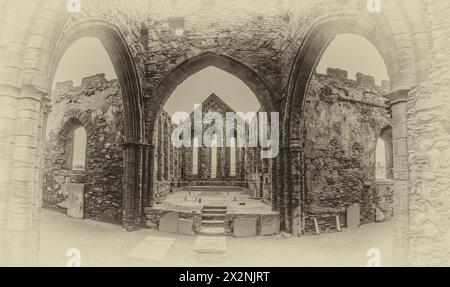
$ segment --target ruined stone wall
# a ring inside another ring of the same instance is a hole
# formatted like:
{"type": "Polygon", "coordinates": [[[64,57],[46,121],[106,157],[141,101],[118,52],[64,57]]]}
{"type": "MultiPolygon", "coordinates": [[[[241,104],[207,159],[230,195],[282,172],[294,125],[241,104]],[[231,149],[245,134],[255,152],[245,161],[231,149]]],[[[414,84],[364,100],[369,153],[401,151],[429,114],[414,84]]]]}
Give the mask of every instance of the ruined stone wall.
{"type": "MultiPolygon", "coordinates": [[[[228,127],[226,125],[226,113],[232,113],[236,112],[232,109],[216,95],[212,93],[202,104],[202,117],[204,118],[207,113],[212,112],[222,115],[223,125],[221,129],[223,137],[222,140],[222,147],[217,147],[217,173],[215,178],[211,178],[212,163],[211,148],[205,147],[198,148],[198,174],[193,174],[193,148],[183,148],[183,160],[184,176],[181,180],[188,183],[202,181],[220,181],[224,183],[227,182],[244,182],[244,174],[242,168],[243,155],[242,148],[236,148],[235,151],[235,175],[231,174],[230,160],[231,154],[230,154],[232,148],[226,147],[226,135],[228,127]]],[[[211,128],[211,124],[203,124],[203,135],[211,128]]],[[[199,123],[194,123],[194,114],[191,114],[190,119],[192,126],[199,123]]],[[[192,136],[192,143],[194,139],[192,136]]]]}
{"type": "Polygon", "coordinates": [[[249,148],[245,149],[245,166],[244,164],[245,172],[245,177],[246,185],[251,192],[255,198],[260,198],[266,203],[271,203],[272,201],[273,184],[272,171],[272,159],[261,159],[261,146],[256,148],[249,148]]]}
{"type": "MultiPolygon", "coordinates": [[[[151,3],[149,16],[150,22],[148,26],[149,30],[148,68],[149,72],[144,90],[147,96],[145,101],[146,115],[155,114],[164,104],[163,100],[151,96],[164,78],[180,64],[191,57],[199,55],[205,52],[212,52],[230,57],[256,71],[272,92],[274,98],[278,98],[278,93],[281,81],[280,74],[280,47],[284,36],[286,23],[281,17],[279,1],[274,0],[222,1],[176,1],[156,0],[151,3]],[[171,25],[173,17],[182,17],[184,22],[184,36],[177,36],[171,25]]],[[[154,126],[151,117],[146,117],[146,126],[154,126]]]]}
{"type": "MultiPolygon", "coordinates": [[[[306,100],[304,113],[305,149],[305,167],[306,189],[304,196],[306,232],[314,231],[313,218],[317,218],[321,230],[336,229],[335,216],[340,216],[342,225],[345,226],[345,220],[346,208],[355,203],[361,204],[361,223],[374,222],[377,209],[377,190],[375,178],[375,158],[376,144],[382,130],[391,123],[383,96],[387,90],[376,86],[373,78],[361,74],[357,74],[358,81],[349,80],[345,71],[329,69],[327,75],[316,74],[311,81],[306,100]]],[[[386,209],[384,202],[382,209],[386,209]]]]}
{"type": "Polygon", "coordinates": [[[43,207],[64,212],[66,209],[59,207],[69,196],[66,187],[68,183],[78,183],[85,184],[85,204],[84,214],[86,218],[115,223],[120,223],[122,218],[123,174],[123,157],[121,144],[123,143],[123,105],[119,86],[117,80],[106,81],[104,74],[100,74],[82,79],[81,86],[74,87],[72,82],[57,83],[54,93],[54,101],[48,122],[45,152],[43,196],[43,207]],[[86,159],[85,170],[73,170],[71,164],[71,155],[73,144],[72,134],[75,123],[85,128],[87,136],[86,159]]]}

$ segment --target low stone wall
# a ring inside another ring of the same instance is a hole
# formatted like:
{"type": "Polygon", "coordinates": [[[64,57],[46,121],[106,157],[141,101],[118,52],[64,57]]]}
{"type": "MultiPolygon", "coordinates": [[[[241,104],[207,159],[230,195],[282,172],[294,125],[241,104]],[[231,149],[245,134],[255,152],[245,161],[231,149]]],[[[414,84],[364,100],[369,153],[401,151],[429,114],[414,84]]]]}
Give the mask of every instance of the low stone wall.
{"type": "MultiPolygon", "coordinates": [[[[158,230],[159,228],[159,223],[161,218],[165,215],[171,213],[178,213],[179,217],[180,218],[194,220],[194,226],[198,226],[198,227],[193,229],[195,230],[199,230],[198,216],[195,216],[198,214],[194,211],[190,212],[177,210],[164,210],[156,208],[145,208],[144,211],[146,219],[145,224],[146,227],[150,229],[154,229],[158,230]],[[193,219],[196,218],[196,220],[193,219]]],[[[201,222],[201,218],[200,216],[200,220],[201,222]]]]}
{"type": "Polygon", "coordinates": [[[163,200],[171,191],[172,193],[172,185],[171,181],[158,181],[154,183],[154,189],[155,199],[158,200],[163,200]]]}
{"type": "MultiPolygon", "coordinates": [[[[168,214],[174,213],[178,213],[178,218],[192,220],[193,222],[193,232],[196,234],[200,233],[201,229],[201,223],[202,217],[201,212],[197,210],[189,211],[177,210],[171,209],[149,208],[145,208],[144,211],[146,219],[145,224],[146,228],[152,229],[159,230],[160,222],[161,218],[168,214]]],[[[275,228],[276,231],[270,234],[263,234],[262,230],[263,228],[262,226],[263,222],[267,222],[267,219],[274,220],[272,223],[279,227],[279,215],[275,213],[273,214],[246,214],[242,213],[238,214],[226,214],[224,222],[225,226],[225,230],[226,234],[230,235],[234,235],[234,219],[244,219],[251,218],[256,219],[256,235],[260,236],[265,235],[271,235],[275,234],[279,232],[279,228],[275,228]]]]}

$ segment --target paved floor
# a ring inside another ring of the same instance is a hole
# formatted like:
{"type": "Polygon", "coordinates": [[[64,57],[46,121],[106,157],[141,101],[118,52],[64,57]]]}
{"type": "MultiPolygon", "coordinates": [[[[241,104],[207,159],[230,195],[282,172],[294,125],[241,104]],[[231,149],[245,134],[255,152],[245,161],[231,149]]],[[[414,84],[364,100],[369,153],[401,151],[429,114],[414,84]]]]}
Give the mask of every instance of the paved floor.
{"type": "Polygon", "coordinates": [[[69,258],[66,254],[69,248],[78,248],[81,252],[81,266],[88,266],[359,266],[363,267],[369,259],[366,255],[368,248],[378,248],[381,252],[381,265],[390,267],[392,260],[393,234],[392,223],[385,223],[364,225],[357,229],[349,230],[344,229],[341,233],[324,234],[319,236],[312,235],[296,238],[279,235],[270,237],[240,238],[227,237],[227,251],[225,257],[222,261],[209,261],[199,260],[193,250],[196,237],[161,233],[147,229],[134,232],[123,231],[120,226],[87,220],[78,220],[69,218],[65,215],[42,209],[41,226],[40,266],[65,266],[69,258]],[[127,258],[126,254],[145,239],[148,235],[175,238],[175,242],[162,261],[158,263],[154,262],[127,258]]]}
{"type": "Polygon", "coordinates": [[[154,208],[159,209],[173,210],[188,211],[197,210],[201,210],[203,206],[227,206],[228,210],[228,213],[251,214],[273,214],[272,209],[270,205],[264,203],[260,200],[256,200],[248,198],[242,198],[238,200],[234,201],[232,196],[224,198],[216,197],[202,197],[201,203],[196,202],[195,199],[189,198],[189,200],[184,200],[184,197],[177,194],[177,196],[169,197],[161,203],[154,204],[154,208]],[[241,203],[245,203],[245,205],[241,205],[241,203]]]}

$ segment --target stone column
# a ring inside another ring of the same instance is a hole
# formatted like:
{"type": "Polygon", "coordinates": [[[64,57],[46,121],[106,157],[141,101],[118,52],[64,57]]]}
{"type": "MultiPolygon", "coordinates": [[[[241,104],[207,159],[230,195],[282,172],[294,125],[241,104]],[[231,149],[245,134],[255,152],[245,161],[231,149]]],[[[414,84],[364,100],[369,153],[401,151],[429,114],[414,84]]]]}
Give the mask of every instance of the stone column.
{"type": "Polygon", "coordinates": [[[392,115],[392,131],[393,153],[393,182],[394,225],[395,229],[394,238],[394,265],[401,266],[407,265],[409,248],[409,178],[408,155],[407,114],[407,102],[408,90],[399,90],[385,96],[389,101],[389,105],[392,115]]]}
{"type": "Polygon", "coordinates": [[[303,150],[299,141],[291,141],[290,148],[288,153],[290,160],[290,175],[289,173],[290,180],[289,182],[291,186],[289,198],[290,208],[290,217],[292,228],[292,234],[297,237],[301,236],[303,231],[302,220],[302,195],[304,191],[303,185],[304,183],[303,170],[304,155],[303,150]]]}
{"type": "Polygon", "coordinates": [[[143,147],[141,143],[123,143],[124,163],[124,186],[123,209],[123,226],[129,231],[134,230],[140,226],[142,213],[142,179],[143,147]]]}
{"type": "MultiPolygon", "coordinates": [[[[45,98],[41,105],[41,109],[39,131],[39,136],[40,140],[38,145],[39,151],[37,162],[37,168],[39,172],[38,192],[34,200],[35,208],[33,208],[34,213],[33,216],[33,231],[32,233],[34,237],[32,241],[35,245],[34,249],[39,250],[40,246],[40,216],[41,212],[42,196],[43,192],[41,190],[43,186],[44,178],[44,172],[45,148],[46,136],[47,124],[48,116],[51,111],[51,105],[49,104],[50,100],[45,98]]],[[[39,262],[38,253],[39,252],[35,252],[33,260],[33,265],[37,266],[39,262]]]]}
{"type": "Polygon", "coordinates": [[[290,147],[284,147],[281,151],[283,155],[283,181],[282,198],[280,198],[280,214],[284,219],[284,228],[286,232],[291,233],[292,231],[292,226],[291,222],[292,218],[291,202],[292,198],[291,170],[290,161],[291,163],[290,152],[290,147]]]}
{"type": "Polygon", "coordinates": [[[172,150],[171,145],[170,130],[167,124],[166,126],[164,139],[165,145],[165,155],[164,166],[165,172],[164,179],[168,181],[172,180],[171,179],[171,173],[170,169],[171,165],[171,161],[172,153],[171,155],[172,150]]]}
{"type": "Polygon", "coordinates": [[[142,184],[143,196],[142,203],[144,207],[149,207],[153,206],[152,179],[152,171],[153,161],[152,163],[153,155],[153,146],[149,144],[143,144],[143,161],[142,184]]]}
{"type": "Polygon", "coordinates": [[[0,265],[25,266],[37,265],[39,216],[42,161],[42,149],[45,126],[46,98],[46,92],[33,86],[25,86],[21,88],[6,84],[0,86],[0,216],[0,265]]]}
{"type": "Polygon", "coordinates": [[[279,156],[277,162],[277,188],[276,186],[277,192],[277,203],[278,201],[277,209],[280,215],[280,227],[282,230],[286,230],[285,225],[286,227],[286,209],[285,200],[286,194],[285,187],[288,183],[288,181],[285,177],[285,174],[287,174],[286,168],[285,161],[286,156],[284,147],[280,147],[279,156]]]}
{"type": "Polygon", "coordinates": [[[165,140],[164,133],[164,126],[163,121],[161,115],[159,119],[158,140],[158,177],[157,175],[158,181],[163,181],[165,177],[164,172],[165,174],[165,156],[164,151],[165,153],[164,142],[164,138],[165,140]]]}
{"type": "Polygon", "coordinates": [[[217,147],[217,179],[220,179],[224,177],[224,170],[222,164],[223,164],[221,159],[225,157],[223,155],[222,153],[224,149],[225,148],[219,147],[217,147]]]}

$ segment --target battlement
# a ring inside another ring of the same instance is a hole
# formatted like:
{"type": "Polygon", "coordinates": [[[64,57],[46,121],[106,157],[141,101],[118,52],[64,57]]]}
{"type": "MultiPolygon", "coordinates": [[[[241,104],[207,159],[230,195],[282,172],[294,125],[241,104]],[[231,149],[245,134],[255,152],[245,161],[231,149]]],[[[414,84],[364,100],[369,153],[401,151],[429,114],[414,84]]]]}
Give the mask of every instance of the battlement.
{"type": "Polygon", "coordinates": [[[390,89],[390,82],[385,80],[382,81],[381,86],[377,85],[374,77],[369,75],[366,75],[362,73],[357,73],[356,76],[356,80],[349,79],[348,76],[348,71],[336,68],[328,68],[326,74],[315,73],[319,76],[326,76],[337,80],[350,82],[351,83],[356,83],[364,86],[376,88],[381,88],[387,91],[391,90],[390,89]]]}
{"type": "Polygon", "coordinates": [[[102,89],[108,86],[112,86],[116,84],[118,80],[117,79],[107,80],[104,73],[100,73],[92,76],[84,77],[81,79],[81,84],[78,86],[74,86],[73,81],[57,82],[54,91],[54,96],[59,97],[71,91],[78,91],[98,89],[102,89]]]}

